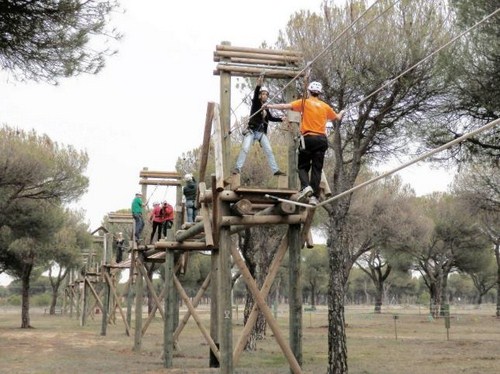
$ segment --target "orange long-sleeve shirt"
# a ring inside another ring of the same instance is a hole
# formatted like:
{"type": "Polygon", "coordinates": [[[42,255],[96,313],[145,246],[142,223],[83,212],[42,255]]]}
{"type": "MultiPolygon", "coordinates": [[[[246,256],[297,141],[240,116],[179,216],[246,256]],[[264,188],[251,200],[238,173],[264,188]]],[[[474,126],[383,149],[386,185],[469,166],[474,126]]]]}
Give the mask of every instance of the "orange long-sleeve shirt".
{"type": "Polygon", "coordinates": [[[315,97],[310,97],[305,100],[299,99],[290,103],[293,111],[302,112],[302,122],[300,128],[301,135],[305,135],[309,133],[326,135],[326,125],[329,120],[336,120],[339,116],[328,104],[315,97]]]}

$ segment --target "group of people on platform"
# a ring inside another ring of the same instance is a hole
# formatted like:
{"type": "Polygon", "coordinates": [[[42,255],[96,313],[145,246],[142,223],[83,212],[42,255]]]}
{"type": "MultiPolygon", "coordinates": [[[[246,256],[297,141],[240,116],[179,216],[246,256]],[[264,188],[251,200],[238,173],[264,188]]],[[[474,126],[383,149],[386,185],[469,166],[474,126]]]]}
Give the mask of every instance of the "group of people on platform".
{"type": "MultiPolygon", "coordinates": [[[[173,226],[174,214],[173,206],[166,201],[153,203],[153,208],[149,214],[148,219],[152,226],[152,231],[150,237],[149,244],[153,244],[153,240],[156,234],[158,240],[167,236],[167,230],[173,226]]],[[[183,188],[183,193],[186,209],[186,222],[194,222],[197,214],[196,202],[197,186],[197,182],[192,174],[185,174],[184,179],[186,184],[183,188]]],[[[143,208],[148,204],[143,202],[141,193],[136,193],[131,205],[131,210],[135,226],[135,238],[136,242],[140,242],[142,232],[144,228],[143,208]]]]}

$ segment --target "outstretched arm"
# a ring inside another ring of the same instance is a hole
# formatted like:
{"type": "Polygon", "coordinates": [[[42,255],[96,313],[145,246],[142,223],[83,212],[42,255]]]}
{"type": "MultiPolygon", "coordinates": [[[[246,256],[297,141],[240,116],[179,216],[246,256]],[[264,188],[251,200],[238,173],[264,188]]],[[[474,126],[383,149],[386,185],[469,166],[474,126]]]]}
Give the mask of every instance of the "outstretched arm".
{"type": "Polygon", "coordinates": [[[292,105],[288,103],[276,104],[267,104],[267,103],[263,105],[264,108],[281,110],[292,109],[292,105]]]}

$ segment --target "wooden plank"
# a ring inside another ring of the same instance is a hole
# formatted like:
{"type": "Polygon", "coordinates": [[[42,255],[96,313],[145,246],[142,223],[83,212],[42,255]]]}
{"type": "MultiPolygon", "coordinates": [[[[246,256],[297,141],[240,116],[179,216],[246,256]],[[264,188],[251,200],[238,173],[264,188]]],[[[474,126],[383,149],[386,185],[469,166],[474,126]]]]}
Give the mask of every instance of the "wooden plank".
{"type": "Polygon", "coordinates": [[[144,178],[164,178],[181,179],[182,177],[178,172],[174,171],[166,172],[168,171],[159,171],[141,170],[139,176],[139,177],[144,178]]]}
{"type": "MultiPolygon", "coordinates": [[[[251,58],[231,57],[230,61],[236,64],[247,65],[253,64],[261,66],[266,66],[264,65],[273,66],[288,66],[292,65],[298,67],[301,60],[294,61],[296,60],[263,59],[257,58],[251,58]]],[[[220,62],[221,60],[219,56],[214,56],[214,62],[220,62]]],[[[265,71],[264,74],[265,76],[265,71]]]]}
{"type": "Polygon", "coordinates": [[[233,58],[237,58],[251,60],[256,60],[269,61],[281,63],[295,63],[297,64],[302,62],[302,57],[300,56],[282,55],[278,53],[273,54],[267,53],[268,54],[248,52],[222,51],[215,51],[214,54],[214,61],[218,62],[223,58],[228,58],[233,62],[233,58]]]}
{"type": "Polygon", "coordinates": [[[265,54],[275,54],[295,56],[303,56],[302,52],[295,50],[285,50],[267,49],[261,48],[243,47],[233,46],[229,44],[221,44],[216,46],[216,51],[234,51],[265,54]]]}
{"type": "Polygon", "coordinates": [[[141,179],[138,184],[145,185],[153,185],[172,186],[177,186],[182,185],[182,182],[178,180],[163,180],[145,179],[141,179]]]}
{"type": "Polygon", "coordinates": [[[265,76],[269,78],[278,78],[285,79],[299,77],[301,77],[306,74],[302,71],[294,69],[273,69],[262,67],[245,66],[241,66],[236,64],[226,63],[219,63],[216,67],[217,70],[214,71],[214,75],[219,75],[223,72],[229,73],[232,75],[246,76],[250,77],[262,75],[264,69],[265,71],[265,76]]]}

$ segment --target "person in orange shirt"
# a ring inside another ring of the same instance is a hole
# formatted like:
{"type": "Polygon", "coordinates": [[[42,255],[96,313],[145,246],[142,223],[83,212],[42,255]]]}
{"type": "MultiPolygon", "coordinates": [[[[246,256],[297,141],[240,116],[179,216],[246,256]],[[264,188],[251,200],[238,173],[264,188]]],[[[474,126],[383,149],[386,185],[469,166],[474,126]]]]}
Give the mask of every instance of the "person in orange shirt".
{"type": "Polygon", "coordinates": [[[342,120],[343,111],[336,113],[329,105],[318,98],[322,91],[322,83],[315,81],[308,84],[308,97],[305,99],[299,99],[289,103],[277,104],[264,104],[264,107],[272,109],[284,110],[288,109],[302,113],[302,121],[300,127],[301,138],[302,138],[298,159],[298,172],[301,191],[299,199],[301,199],[309,197],[309,204],[314,205],[318,205],[319,188],[324,161],[324,157],[328,147],[328,142],[326,132],[326,125],[328,121],[342,120]]]}

